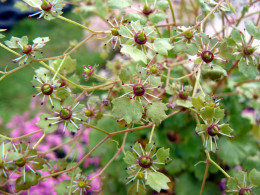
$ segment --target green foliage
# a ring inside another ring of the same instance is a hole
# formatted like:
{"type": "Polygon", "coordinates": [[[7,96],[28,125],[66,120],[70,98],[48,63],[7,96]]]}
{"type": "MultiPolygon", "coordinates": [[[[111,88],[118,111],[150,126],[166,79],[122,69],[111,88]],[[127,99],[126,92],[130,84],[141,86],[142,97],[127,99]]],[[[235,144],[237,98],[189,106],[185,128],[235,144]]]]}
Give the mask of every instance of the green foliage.
{"type": "Polygon", "coordinates": [[[112,102],[113,106],[112,112],[115,117],[120,119],[122,118],[128,123],[134,122],[138,122],[141,118],[144,111],[143,107],[142,106],[139,101],[133,100],[132,100],[126,97],[121,97],[123,98],[118,98],[113,100],[112,102]]]}
{"type": "Polygon", "coordinates": [[[146,113],[148,118],[152,118],[150,119],[158,126],[161,122],[163,120],[168,116],[165,113],[165,112],[167,109],[166,105],[164,103],[157,101],[155,102],[154,102],[150,105],[148,105],[146,113]]]}

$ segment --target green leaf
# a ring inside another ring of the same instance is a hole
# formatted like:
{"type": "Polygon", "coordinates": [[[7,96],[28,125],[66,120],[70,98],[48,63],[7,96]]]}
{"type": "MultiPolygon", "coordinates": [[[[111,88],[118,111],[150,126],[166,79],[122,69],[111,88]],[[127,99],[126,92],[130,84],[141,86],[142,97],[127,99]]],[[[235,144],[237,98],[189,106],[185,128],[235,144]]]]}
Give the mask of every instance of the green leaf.
{"type": "Polygon", "coordinates": [[[131,78],[131,72],[129,68],[127,67],[123,67],[120,72],[119,77],[122,82],[128,82],[131,78]]]}
{"type": "Polygon", "coordinates": [[[123,98],[117,98],[112,101],[113,107],[112,112],[115,117],[120,119],[123,118],[127,123],[134,122],[139,122],[139,121],[141,118],[144,111],[144,110],[141,103],[135,100],[130,100],[132,99],[125,97],[121,97],[123,98]]]}
{"type": "Polygon", "coordinates": [[[132,2],[132,0],[116,0],[118,1],[112,0],[108,0],[108,3],[107,1],[109,8],[116,9],[122,9],[126,8],[130,6],[132,2]]]}
{"type": "Polygon", "coordinates": [[[166,13],[162,12],[156,12],[149,15],[149,20],[154,23],[158,23],[162,21],[163,21],[168,18],[168,15],[166,13]]]}
{"type": "Polygon", "coordinates": [[[247,31],[249,34],[257,39],[260,39],[260,30],[258,25],[258,29],[253,22],[249,21],[247,21],[246,23],[245,21],[245,26],[247,31]]]}
{"type": "Polygon", "coordinates": [[[218,106],[215,110],[214,117],[218,119],[222,119],[224,116],[224,109],[220,109],[218,106]]]}
{"type": "Polygon", "coordinates": [[[240,165],[247,156],[254,155],[258,150],[256,141],[251,135],[247,134],[242,137],[231,139],[231,140],[222,136],[218,142],[219,150],[217,151],[217,155],[221,158],[223,162],[230,166],[239,165],[240,165]]]}
{"type": "Polygon", "coordinates": [[[249,174],[250,185],[251,184],[256,186],[260,186],[260,172],[255,169],[253,169],[249,174]]]}
{"type": "Polygon", "coordinates": [[[222,66],[216,65],[211,66],[213,67],[209,66],[202,67],[202,75],[203,79],[207,79],[208,78],[212,80],[216,80],[222,78],[223,76],[227,76],[227,74],[226,70],[221,67],[222,66]]]}
{"type": "MultiPolygon", "coordinates": [[[[70,56],[66,56],[66,58],[63,63],[60,69],[59,73],[63,74],[67,74],[75,72],[76,67],[77,63],[77,60],[76,59],[72,59],[70,56]]],[[[51,64],[51,68],[52,66],[55,70],[59,70],[58,69],[61,64],[63,60],[59,59],[55,61],[51,64]]]]}
{"type": "Polygon", "coordinates": [[[42,1],[40,0],[22,0],[30,6],[34,8],[42,9],[41,8],[42,1]]]}
{"type": "Polygon", "coordinates": [[[192,55],[196,55],[198,51],[198,47],[197,44],[193,43],[187,45],[187,51],[186,49],[187,54],[192,55]]]}
{"type": "Polygon", "coordinates": [[[8,153],[8,160],[14,161],[19,159],[23,157],[23,154],[16,152],[11,152],[13,153],[8,153]]]}
{"type": "Polygon", "coordinates": [[[26,172],[25,175],[26,184],[24,184],[24,180],[23,176],[20,177],[16,179],[15,185],[15,189],[18,190],[26,190],[30,188],[30,187],[38,184],[39,182],[39,178],[42,176],[38,173],[37,175],[30,170],[26,172]]]}
{"type": "Polygon", "coordinates": [[[242,32],[238,30],[233,30],[231,34],[231,35],[235,42],[241,43],[242,41],[241,35],[242,36],[244,36],[240,33],[242,32]]]}
{"type": "Polygon", "coordinates": [[[140,50],[133,46],[125,44],[122,44],[122,46],[121,53],[125,54],[130,55],[131,58],[133,58],[133,60],[137,61],[141,61],[145,63],[146,65],[147,61],[147,58],[145,54],[140,50]]]}
{"type": "Polygon", "coordinates": [[[138,194],[137,191],[137,184],[132,184],[128,191],[128,194],[131,195],[146,195],[146,189],[142,186],[144,185],[139,184],[138,189],[138,194]]]}
{"type": "Polygon", "coordinates": [[[169,149],[164,149],[164,147],[159,149],[158,150],[156,154],[157,159],[159,162],[166,163],[170,161],[169,157],[170,153],[170,149],[168,148],[169,149]]]}
{"type": "Polygon", "coordinates": [[[251,79],[257,78],[255,77],[258,75],[258,71],[257,67],[251,64],[246,65],[248,64],[243,60],[241,60],[238,64],[239,71],[241,72],[247,77],[251,79]]]}
{"type": "Polygon", "coordinates": [[[179,42],[175,44],[174,45],[173,51],[176,53],[180,53],[185,51],[186,49],[186,43],[182,42],[179,42]]]}
{"type": "Polygon", "coordinates": [[[159,2],[158,0],[156,7],[160,10],[164,10],[168,9],[169,5],[168,1],[166,0],[160,0],[159,2]]]}
{"type": "Polygon", "coordinates": [[[236,178],[231,177],[227,179],[227,188],[231,190],[237,189],[237,185],[238,185],[236,178]]]}
{"type": "Polygon", "coordinates": [[[148,118],[149,118],[158,126],[161,122],[163,120],[168,116],[165,113],[165,112],[167,109],[166,104],[163,103],[159,101],[156,101],[151,104],[153,105],[148,105],[147,107],[147,111],[146,113],[148,118]]]}
{"type": "Polygon", "coordinates": [[[204,107],[204,103],[202,99],[199,97],[192,97],[192,102],[193,106],[197,109],[200,109],[204,107]]]}
{"type": "Polygon", "coordinates": [[[62,100],[64,100],[68,97],[70,93],[66,87],[67,86],[63,86],[63,87],[57,89],[55,93],[56,96],[62,100]]]}
{"type": "Polygon", "coordinates": [[[56,195],[60,195],[69,194],[69,188],[66,187],[69,186],[70,186],[71,181],[69,180],[64,180],[55,186],[55,190],[54,191],[58,194],[56,195]]]}
{"type": "Polygon", "coordinates": [[[147,17],[145,17],[145,16],[141,14],[136,12],[131,12],[133,13],[127,13],[126,17],[125,18],[130,20],[134,22],[139,21],[140,21],[140,22],[143,26],[147,21],[147,17]]]}
{"type": "Polygon", "coordinates": [[[184,107],[189,108],[193,106],[191,101],[187,100],[182,100],[178,99],[177,101],[176,99],[176,103],[179,107],[180,106],[184,107]]]}
{"type": "Polygon", "coordinates": [[[168,50],[172,49],[173,47],[174,46],[170,43],[168,37],[167,39],[165,38],[161,39],[159,39],[155,40],[153,46],[154,50],[158,52],[159,54],[164,55],[168,55],[168,50]]]}
{"type": "Polygon", "coordinates": [[[128,151],[127,151],[125,155],[124,160],[126,164],[130,165],[134,163],[135,163],[136,159],[132,152],[128,151]]]}
{"type": "Polygon", "coordinates": [[[28,37],[26,36],[21,37],[23,38],[14,37],[12,36],[10,40],[11,41],[7,41],[3,42],[10,48],[12,48],[16,49],[21,47],[16,43],[18,42],[22,43],[26,45],[28,45],[28,37]]]}
{"type": "Polygon", "coordinates": [[[48,114],[41,114],[40,116],[40,120],[37,124],[36,122],[36,125],[44,130],[45,134],[49,134],[55,132],[53,131],[57,130],[58,126],[58,124],[55,124],[50,126],[48,125],[54,121],[52,120],[47,120],[44,118],[49,118],[53,117],[52,115],[48,114]]]}
{"type": "Polygon", "coordinates": [[[163,174],[159,172],[150,172],[152,173],[148,173],[147,182],[148,186],[149,184],[151,188],[155,190],[159,193],[162,189],[166,190],[169,189],[168,185],[166,184],[170,182],[170,179],[166,176],[163,174]]]}
{"type": "Polygon", "coordinates": [[[211,120],[214,116],[214,108],[212,107],[206,106],[204,110],[203,108],[202,112],[201,110],[200,113],[203,118],[204,119],[209,120],[207,119],[211,120]]]}
{"type": "Polygon", "coordinates": [[[229,134],[234,131],[233,130],[229,125],[230,124],[225,124],[220,127],[219,128],[220,132],[225,133],[223,134],[231,135],[229,134]]]}
{"type": "Polygon", "coordinates": [[[220,45],[219,49],[219,53],[221,57],[222,58],[226,60],[229,60],[233,58],[233,48],[229,47],[228,47],[226,42],[224,42],[220,45]]]}

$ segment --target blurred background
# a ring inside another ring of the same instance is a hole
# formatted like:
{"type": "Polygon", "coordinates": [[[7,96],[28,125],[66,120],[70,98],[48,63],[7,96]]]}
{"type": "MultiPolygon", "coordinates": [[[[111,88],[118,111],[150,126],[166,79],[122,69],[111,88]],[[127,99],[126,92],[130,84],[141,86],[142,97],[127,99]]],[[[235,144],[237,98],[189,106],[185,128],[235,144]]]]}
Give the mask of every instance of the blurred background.
{"type": "MultiPolygon", "coordinates": [[[[44,57],[48,57],[60,55],[69,47],[71,41],[81,41],[83,37],[83,31],[82,31],[73,25],[60,20],[47,21],[43,19],[37,21],[36,17],[28,18],[28,15],[36,12],[28,11],[22,11],[14,7],[15,0],[9,0],[5,2],[0,2],[0,29],[9,29],[3,33],[6,37],[0,41],[9,40],[13,36],[17,37],[28,36],[29,42],[38,37],[44,37],[49,36],[50,40],[44,48],[44,57]]],[[[37,62],[22,69],[3,79],[0,84],[0,118],[2,118],[2,128],[9,121],[14,114],[21,114],[25,111],[29,110],[30,103],[33,95],[35,92],[32,87],[31,81],[34,74],[34,70],[40,65],[37,62]]],[[[98,52],[92,52],[87,49],[87,47],[81,47],[78,51],[71,56],[77,59],[78,64],[77,71],[81,73],[83,70],[81,65],[86,65],[91,64],[91,65],[104,63],[104,60],[98,52]]],[[[17,64],[13,63],[11,60],[17,57],[6,50],[0,48],[0,70],[4,70],[6,66],[8,71],[9,70],[16,68],[17,64]]],[[[79,21],[79,17],[75,14],[71,12],[71,7],[66,5],[64,16],[74,20],[79,21]]]]}

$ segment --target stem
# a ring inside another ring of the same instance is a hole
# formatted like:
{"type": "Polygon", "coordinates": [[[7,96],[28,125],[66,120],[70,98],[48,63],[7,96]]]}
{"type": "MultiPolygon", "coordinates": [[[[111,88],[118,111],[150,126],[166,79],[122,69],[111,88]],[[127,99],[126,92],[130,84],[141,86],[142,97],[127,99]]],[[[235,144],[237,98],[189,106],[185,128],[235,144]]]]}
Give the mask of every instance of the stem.
{"type": "Polygon", "coordinates": [[[72,187],[74,177],[75,171],[75,169],[73,169],[72,175],[70,183],[69,195],[71,195],[72,187]]]}
{"type": "Polygon", "coordinates": [[[197,77],[195,75],[196,80],[193,92],[192,97],[194,97],[197,92],[198,85],[199,83],[201,70],[199,68],[198,72],[197,77]]]}
{"type": "Polygon", "coordinates": [[[207,157],[210,162],[211,163],[215,166],[228,178],[230,178],[230,175],[224,170],[215,162],[211,159],[209,153],[206,153],[207,157]]]}
{"type": "Polygon", "coordinates": [[[168,0],[168,1],[170,8],[172,16],[172,18],[175,25],[176,23],[176,21],[174,12],[173,7],[171,1],[172,0],[168,0]]]}
{"type": "Polygon", "coordinates": [[[54,75],[53,79],[51,80],[55,80],[55,79],[61,68],[64,63],[66,58],[68,57],[66,56],[65,56],[59,66],[55,74],[54,75]]]}
{"type": "Polygon", "coordinates": [[[155,128],[155,123],[152,128],[151,135],[150,136],[149,143],[153,142],[152,141],[153,136],[155,128]]]}
{"type": "Polygon", "coordinates": [[[107,135],[111,135],[111,134],[104,130],[98,127],[92,125],[84,122],[83,124],[87,126],[97,130],[101,132],[106,134],[107,135]]]}
{"type": "Polygon", "coordinates": [[[40,139],[38,141],[33,147],[34,150],[41,142],[45,137],[46,136],[45,131],[44,133],[40,139]]]}
{"type": "Polygon", "coordinates": [[[65,21],[80,27],[86,30],[87,30],[92,33],[94,33],[96,32],[92,30],[87,27],[72,20],[66,18],[62,16],[58,16],[57,18],[58,18],[65,21]]]}
{"type": "Polygon", "coordinates": [[[97,34],[94,34],[96,33],[92,34],[91,35],[87,37],[79,43],[68,52],[64,54],[66,55],[69,55],[79,48],[80,47],[94,36],[97,34]]]}
{"type": "Polygon", "coordinates": [[[38,133],[43,131],[43,129],[40,129],[40,130],[27,134],[19,137],[13,138],[8,137],[0,134],[0,138],[1,137],[8,140],[13,141],[14,141],[25,138],[38,133]]]}
{"type": "Polygon", "coordinates": [[[18,53],[6,46],[0,42],[0,46],[12,53],[18,56],[20,56],[22,55],[18,53]]]}
{"type": "Polygon", "coordinates": [[[112,136],[118,135],[119,134],[128,132],[132,131],[137,130],[148,128],[153,126],[153,123],[150,124],[150,125],[138,127],[130,129],[119,131],[111,133],[109,134],[112,136]]]}
{"type": "Polygon", "coordinates": [[[206,167],[204,175],[202,184],[200,194],[201,195],[203,194],[203,192],[205,185],[207,176],[210,163],[207,159],[206,162],[207,160],[206,167]]]}
{"type": "Polygon", "coordinates": [[[103,77],[96,74],[93,74],[93,76],[101,80],[104,80],[110,82],[114,82],[114,81],[103,77]]]}

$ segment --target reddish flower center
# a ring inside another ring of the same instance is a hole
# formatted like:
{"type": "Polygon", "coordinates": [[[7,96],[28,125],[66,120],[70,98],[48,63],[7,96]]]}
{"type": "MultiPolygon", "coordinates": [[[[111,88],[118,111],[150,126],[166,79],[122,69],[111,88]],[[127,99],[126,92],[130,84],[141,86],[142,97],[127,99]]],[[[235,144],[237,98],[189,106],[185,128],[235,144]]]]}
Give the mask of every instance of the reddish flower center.
{"type": "Polygon", "coordinates": [[[207,50],[206,50],[201,53],[201,57],[204,62],[209,63],[213,61],[214,59],[214,55],[211,51],[207,50]]]}
{"type": "Polygon", "coordinates": [[[139,165],[143,168],[150,168],[152,165],[153,161],[151,157],[146,155],[144,155],[140,157],[139,160],[139,165]]]}
{"type": "Polygon", "coordinates": [[[139,83],[140,84],[135,84],[133,87],[133,92],[135,96],[143,96],[145,92],[145,89],[143,85],[139,83]]]}
{"type": "Polygon", "coordinates": [[[138,44],[142,45],[146,43],[147,41],[147,37],[145,33],[141,32],[137,32],[134,37],[135,42],[138,44]]]}
{"type": "Polygon", "coordinates": [[[51,10],[52,6],[52,3],[50,2],[46,2],[42,4],[41,7],[42,10],[47,11],[51,10]]]}
{"type": "Polygon", "coordinates": [[[216,136],[219,132],[219,127],[215,124],[214,124],[209,127],[208,128],[208,134],[211,136],[216,136]]]}
{"type": "Polygon", "coordinates": [[[241,188],[239,192],[239,195],[249,195],[253,194],[251,190],[252,189],[246,188],[241,188]]]}
{"type": "Polygon", "coordinates": [[[187,100],[188,98],[188,93],[184,91],[180,91],[179,94],[179,98],[183,100],[187,100]]]}
{"type": "Polygon", "coordinates": [[[63,108],[60,112],[60,118],[64,120],[69,120],[70,119],[72,115],[72,111],[71,110],[67,108],[63,108]]]}
{"type": "Polygon", "coordinates": [[[45,83],[41,86],[41,90],[43,94],[44,95],[51,95],[53,92],[53,86],[47,83],[45,83]]]}
{"type": "Polygon", "coordinates": [[[32,50],[32,46],[30,45],[28,45],[27,48],[26,48],[21,51],[25,54],[29,54],[32,50]]]}

